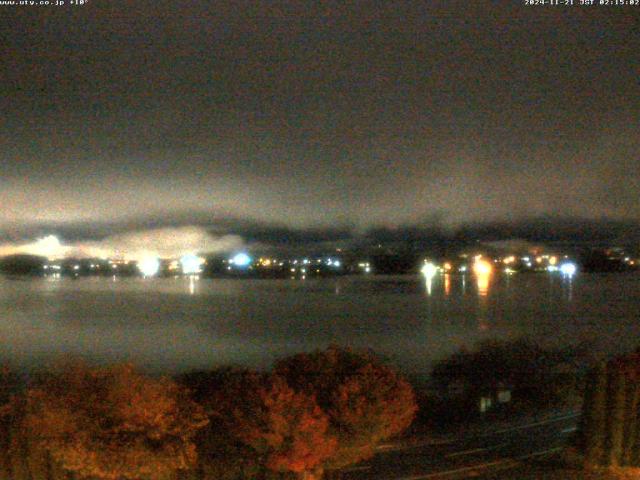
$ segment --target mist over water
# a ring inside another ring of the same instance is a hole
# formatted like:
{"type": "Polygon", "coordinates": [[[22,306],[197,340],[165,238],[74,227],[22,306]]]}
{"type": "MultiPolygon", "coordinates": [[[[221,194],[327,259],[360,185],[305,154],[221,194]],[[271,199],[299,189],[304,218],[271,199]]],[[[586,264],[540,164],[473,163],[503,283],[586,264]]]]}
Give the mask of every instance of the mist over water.
{"type": "Polygon", "coordinates": [[[481,339],[512,339],[525,336],[549,345],[566,345],[590,341],[599,352],[612,353],[634,349],[639,343],[640,276],[636,274],[612,275],[580,274],[571,280],[552,275],[523,274],[482,279],[462,275],[436,276],[428,286],[422,277],[344,277],[332,279],[279,280],[96,278],[77,279],[20,279],[0,278],[0,358],[14,365],[31,368],[65,354],[86,356],[99,362],[130,361],[149,371],[176,372],[232,364],[261,368],[269,366],[274,359],[291,353],[326,347],[330,344],[374,349],[410,373],[427,373],[431,363],[463,346],[472,346],[481,339]]]}

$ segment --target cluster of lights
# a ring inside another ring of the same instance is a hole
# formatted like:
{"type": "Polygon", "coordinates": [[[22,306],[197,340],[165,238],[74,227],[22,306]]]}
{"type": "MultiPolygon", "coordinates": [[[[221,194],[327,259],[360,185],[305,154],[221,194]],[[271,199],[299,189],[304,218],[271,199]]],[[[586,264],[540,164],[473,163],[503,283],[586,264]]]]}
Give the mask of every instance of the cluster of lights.
{"type": "MultiPolygon", "coordinates": [[[[441,267],[437,266],[435,263],[425,260],[425,261],[420,271],[425,278],[432,278],[438,273],[443,273],[447,274],[454,271],[454,266],[449,262],[443,263],[441,267]]],[[[462,265],[456,271],[463,273],[468,269],[466,265],[462,265]]]]}
{"type": "MultiPolygon", "coordinates": [[[[548,263],[545,269],[549,272],[559,272],[568,277],[574,276],[577,272],[577,264],[566,260],[560,264],[557,256],[553,255],[542,255],[544,256],[532,257],[525,256],[520,259],[528,266],[534,263],[548,263]]],[[[501,259],[497,259],[492,262],[480,255],[476,255],[470,267],[472,272],[477,276],[488,276],[492,274],[494,270],[494,263],[500,262],[508,266],[503,269],[504,273],[511,274],[518,272],[512,265],[518,261],[517,257],[513,255],[501,259]]],[[[430,279],[439,273],[449,273],[455,269],[450,262],[444,262],[441,267],[432,262],[425,260],[420,272],[425,278],[430,279]]],[[[456,269],[459,273],[466,273],[470,268],[466,265],[462,265],[456,269]]]]}
{"type": "Polygon", "coordinates": [[[368,262],[360,262],[359,264],[358,262],[358,267],[365,273],[371,273],[372,269],[370,263],[368,262]]]}

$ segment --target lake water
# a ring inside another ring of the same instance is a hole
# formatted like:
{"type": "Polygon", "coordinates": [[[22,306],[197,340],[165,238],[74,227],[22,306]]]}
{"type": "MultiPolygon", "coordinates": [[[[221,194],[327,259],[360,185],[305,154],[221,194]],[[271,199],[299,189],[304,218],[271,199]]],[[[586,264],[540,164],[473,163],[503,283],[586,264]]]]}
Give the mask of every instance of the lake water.
{"type": "Polygon", "coordinates": [[[425,372],[434,361],[464,345],[471,346],[481,339],[529,337],[547,344],[569,344],[585,340],[608,352],[626,351],[640,344],[640,274],[611,275],[579,274],[571,280],[550,274],[497,275],[489,280],[457,275],[436,277],[430,285],[418,276],[387,277],[377,276],[345,277],[329,279],[283,280],[95,278],[78,279],[0,279],[0,356],[14,365],[30,367],[61,354],[88,355],[102,361],[131,361],[146,369],[174,372],[230,364],[265,367],[282,355],[325,347],[332,343],[360,348],[373,348],[411,372],[425,372]]]}

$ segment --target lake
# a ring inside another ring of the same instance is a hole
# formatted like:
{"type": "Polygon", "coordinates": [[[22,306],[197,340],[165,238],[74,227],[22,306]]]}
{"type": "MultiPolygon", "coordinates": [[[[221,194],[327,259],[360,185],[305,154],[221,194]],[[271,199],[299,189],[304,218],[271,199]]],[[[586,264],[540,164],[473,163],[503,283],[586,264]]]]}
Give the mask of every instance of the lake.
{"type": "Polygon", "coordinates": [[[429,285],[421,276],[365,276],[299,280],[91,278],[71,279],[23,278],[13,279],[0,277],[0,331],[2,360],[18,366],[31,367],[63,354],[86,355],[101,361],[131,361],[147,370],[175,372],[228,364],[267,367],[276,358],[292,353],[322,348],[332,343],[359,348],[373,348],[412,373],[426,372],[432,362],[463,346],[471,346],[482,339],[528,337],[546,344],[573,344],[579,341],[593,342],[596,347],[608,352],[626,351],[640,344],[640,274],[592,274],[580,273],[570,280],[555,274],[494,275],[490,280],[460,275],[437,276],[429,285]]]}

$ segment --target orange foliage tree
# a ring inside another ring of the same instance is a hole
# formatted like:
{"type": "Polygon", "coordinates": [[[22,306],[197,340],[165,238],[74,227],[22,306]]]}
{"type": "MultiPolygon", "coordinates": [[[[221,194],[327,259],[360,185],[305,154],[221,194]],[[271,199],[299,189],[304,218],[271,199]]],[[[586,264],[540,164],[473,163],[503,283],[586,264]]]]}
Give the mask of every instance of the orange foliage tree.
{"type": "Polygon", "coordinates": [[[316,398],[320,407],[329,415],[330,431],[338,440],[338,446],[334,455],[325,462],[325,467],[338,468],[367,458],[373,455],[376,444],[405,430],[411,424],[417,410],[417,404],[413,390],[409,384],[372,354],[331,347],[327,350],[308,354],[302,353],[282,360],[275,365],[275,373],[284,377],[293,388],[316,398]]]}
{"type": "Polygon", "coordinates": [[[235,372],[235,375],[227,375],[208,403],[212,417],[212,422],[217,422],[237,440],[250,447],[258,456],[262,464],[272,471],[293,473],[303,477],[314,473],[322,463],[334,453],[337,440],[328,434],[329,421],[326,414],[321,410],[311,395],[293,390],[283,378],[251,372],[235,372]]]}
{"type": "Polygon", "coordinates": [[[206,425],[207,419],[201,408],[190,399],[187,390],[167,378],[155,379],[138,374],[129,364],[100,368],[91,368],[79,362],[46,376],[26,393],[19,427],[29,439],[47,452],[56,463],[80,478],[119,480],[166,478],[175,471],[189,468],[196,461],[196,449],[193,438],[197,430],[206,425]]]}

